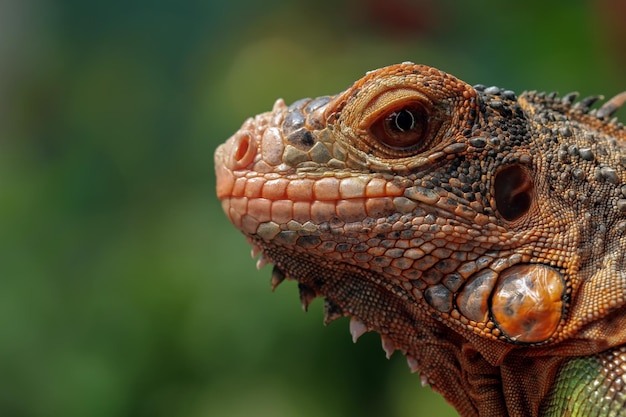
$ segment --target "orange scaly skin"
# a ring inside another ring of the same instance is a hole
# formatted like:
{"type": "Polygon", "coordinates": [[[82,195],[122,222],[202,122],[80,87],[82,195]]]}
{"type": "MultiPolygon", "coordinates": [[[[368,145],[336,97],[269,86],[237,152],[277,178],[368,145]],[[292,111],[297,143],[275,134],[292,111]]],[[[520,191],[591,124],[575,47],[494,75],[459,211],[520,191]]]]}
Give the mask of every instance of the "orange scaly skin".
{"type": "Polygon", "coordinates": [[[626,219],[626,129],[610,116],[626,101],[625,92],[591,111],[596,96],[574,103],[575,94],[559,97],[531,92],[520,95],[494,87],[471,86],[435,68],[407,63],[374,70],[337,96],[301,100],[288,107],[279,99],[271,111],[247,120],[236,134],[216,150],[217,193],[228,219],[251,240],[255,253],[262,253],[259,263],[274,262],[273,287],[286,278],[297,280],[304,306],[317,296],[325,296],[326,321],[349,315],[353,338],[371,330],[380,333],[387,355],[398,349],[406,355],[410,368],[448,400],[462,416],[626,415],[626,275],[624,266],[626,219]]]}

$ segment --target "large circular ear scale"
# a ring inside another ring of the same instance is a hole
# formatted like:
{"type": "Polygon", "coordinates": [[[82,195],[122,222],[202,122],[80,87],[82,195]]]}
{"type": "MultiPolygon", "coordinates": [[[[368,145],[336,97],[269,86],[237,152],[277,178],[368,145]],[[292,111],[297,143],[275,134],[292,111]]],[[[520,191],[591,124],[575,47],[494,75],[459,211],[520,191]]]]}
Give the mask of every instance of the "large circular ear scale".
{"type": "Polygon", "coordinates": [[[494,289],[491,299],[491,311],[492,317],[503,334],[512,341],[524,343],[540,343],[548,340],[558,328],[563,316],[564,298],[566,287],[562,274],[554,268],[541,264],[520,264],[507,269],[502,272],[494,289]]]}

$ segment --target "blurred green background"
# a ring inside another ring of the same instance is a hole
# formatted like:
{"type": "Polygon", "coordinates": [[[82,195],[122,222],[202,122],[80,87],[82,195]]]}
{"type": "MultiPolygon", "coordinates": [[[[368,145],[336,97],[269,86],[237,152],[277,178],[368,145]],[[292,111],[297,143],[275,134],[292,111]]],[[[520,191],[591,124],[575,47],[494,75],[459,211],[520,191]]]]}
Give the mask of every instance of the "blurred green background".
{"type": "Polygon", "coordinates": [[[530,89],[612,95],[626,89],[626,8],[620,0],[546,2],[365,0],[167,1],[3,0],[0,5],[0,416],[327,416],[449,416],[456,415],[434,392],[422,387],[398,353],[386,361],[377,335],[368,334],[353,346],[345,319],[323,327],[321,301],[314,302],[308,314],[302,314],[294,282],[284,284],[273,294],[269,288],[270,268],[257,272],[244,238],[228,223],[214,194],[213,151],[249,116],[270,109],[277,96],[288,100],[339,92],[370,69],[407,60],[439,67],[470,83],[494,84],[518,91],[530,89]]]}

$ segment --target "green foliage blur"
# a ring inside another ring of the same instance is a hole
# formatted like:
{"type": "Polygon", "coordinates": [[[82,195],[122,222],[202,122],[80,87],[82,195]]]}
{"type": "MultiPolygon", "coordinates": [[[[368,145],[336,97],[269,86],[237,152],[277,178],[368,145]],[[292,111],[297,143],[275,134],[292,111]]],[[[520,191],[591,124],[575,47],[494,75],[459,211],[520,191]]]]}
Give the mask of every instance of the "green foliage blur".
{"type": "Polygon", "coordinates": [[[494,84],[516,90],[530,89],[612,95],[626,89],[624,11],[619,1],[555,1],[317,0],[154,1],[5,0],[0,5],[0,416],[163,416],[192,417],[295,416],[454,416],[454,411],[430,388],[421,388],[418,375],[411,375],[400,353],[386,361],[377,335],[368,334],[353,346],[345,319],[323,327],[321,301],[314,302],[306,315],[301,312],[295,283],[286,283],[273,294],[269,288],[269,268],[257,271],[244,238],[228,223],[215,196],[213,151],[250,116],[270,109],[275,98],[295,99],[339,92],[370,69],[407,60],[439,67],[470,83],[494,84]]]}

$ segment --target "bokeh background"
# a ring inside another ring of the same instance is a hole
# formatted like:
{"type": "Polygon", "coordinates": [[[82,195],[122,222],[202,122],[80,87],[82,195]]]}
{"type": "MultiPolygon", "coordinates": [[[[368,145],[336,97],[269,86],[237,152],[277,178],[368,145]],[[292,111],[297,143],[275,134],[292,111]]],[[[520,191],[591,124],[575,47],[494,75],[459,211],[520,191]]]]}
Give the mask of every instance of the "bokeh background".
{"type": "Polygon", "coordinates": [[[244,238],[229,225],[214,194],[213,150],[240,126],[245,117],[270,109],[277,96],[288,100],[339,92],[370,69],[407,60],[434,65],[470,83],[494,84],[518,91],[530,89],[612,95],[626,89],[626,3],[619,0],[569,1],[306,0],[225,1],[167,0],[2,0],[0,6],[0,416],[174,416],[185,417],[224,416],[452,416],[456,413],[411,373],[399,353],[386,361],[377,334],[368,334],[353,346],[345,319],[322,327],[322,302],[314,302],[308,314],[302,314],[294,282],[286,283],[273,294],[269,288],[270,268],[257,271],[244,238]]]}

